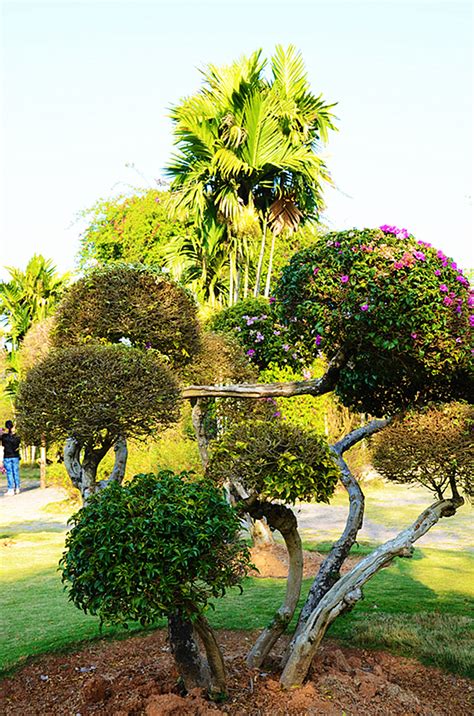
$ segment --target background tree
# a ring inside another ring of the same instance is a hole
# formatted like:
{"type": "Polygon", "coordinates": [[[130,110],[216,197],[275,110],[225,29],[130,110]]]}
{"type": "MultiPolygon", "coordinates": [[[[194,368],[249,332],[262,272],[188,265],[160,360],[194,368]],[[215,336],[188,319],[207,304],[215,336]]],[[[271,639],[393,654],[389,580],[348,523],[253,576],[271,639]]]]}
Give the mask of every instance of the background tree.
{"type": "Polygon", "coordinates": [[[205,611],[210,599],[222,596],[229,587],[239,584],[249,567],[249,554],[245,543],[239,539],[240,520],[220,491],[209,482],[183,472],[178,475],[165,471],[158,474],[139,475],[123,487],[115,483],[91,499],[90,504],[72,517],[73,526],[66,539],[66,550],[61,561],[63,581],[68,584],[70,600],[87,613],[100,615],[101,621],[122,624],[132,620],[148,626],[164,615],[168,620],[170,646],[186,690],[204,686],[214,698],[222,698],[226,693],[224,662],[215,636],[205,617],[205,611]],[[196,642],[195,633],[201,638],[208,659],[202,657],[196,642]]]}
{"type": "MultiPolygon", "coordinates": [[[[311,93],[301,55],[291,46],[286,50],[278,46],[271,60],[271,79],[267,80],[263,73],[266,64],[259,51],[226,67],[217,68],[211,64],[204,73],[204,87],[172,110],[178,152],[167,169],[172,179],[172,204],[177,216],[191,218],[200,231],[205,243],[210,227],[223,226],[222,240],[229,257],[229,304],[233,304],[241,295],[242,273],[248,273],[254,252],[244,248],[240,236],[248,235],[239,228],[244,214],[261,228],[261,246],[256,268],[255,296],[260,293],[261,275],[268,230],[272,233],[268,272],[270,277],[276,236],[285,230],[295,230],[302,221],[317,218],[322,207],[322,185],[330,179],[325,165],[316,152],[320,143],[327,140],[328,130],[334,128],[331,107],[311,93]]],[[[268,279],[265,293],[270,292],[268,279]]]]}
{"type": "Polygon", "coordinates": [[[82,212],[81,217],[88,223],[81,237],[79,256],[79,264],[82,269],[89,269],[98,265],[102,266],[114,262],[122,262],[136,264],[145,264],[152,267],[161,268],[166,265],[166,248],[177,239],[190,240],[195,230],[190,226],[179,221],[170,219],[167,204],[169,193],[156,189],[136,189],[130,194],[99,201],[92,207],[82,212]]]}
{"type": "Polygon", "coordinates": [[[3,335],[7,351],[7,364],[6,384],[5,388],[10,395],[14,395],[18,387],[19,371],[17,352],[25,335],[30,327],[37,322],[44,320],[54,312],[70,278],[69,274],[59,275],[52,261],[35,254],[28,263],[24,271],[11,267],[7,269],[11,279],[0,283],[0,320],[5,327],[3,335]]]}

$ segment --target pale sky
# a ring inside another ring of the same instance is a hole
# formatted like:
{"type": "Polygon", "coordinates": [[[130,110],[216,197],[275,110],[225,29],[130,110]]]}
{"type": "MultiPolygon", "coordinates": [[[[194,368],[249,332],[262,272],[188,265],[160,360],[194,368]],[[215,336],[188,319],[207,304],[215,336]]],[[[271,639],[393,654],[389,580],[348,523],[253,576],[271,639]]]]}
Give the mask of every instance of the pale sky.
{"type": "Polygon", "coordinates": [[[339,133],[333,133],[324,154],[338,190],[327,193],[324,219],[332,229],[397,224],[448,253],[464,268],[474,267],[472,214],[472,2],[419,0],[330,1],[218,0],[193,2],[92,0],[88,1],[34,2],[3,0],[1,22],[1,64],[2,86],[1,149],[2,178],[0,224],[1,265],[23,268],[35,251],[53,260],[61,271],[74,268],[81,228],[74,217],[99,199],[129,190],[131,186],[154,186],[171,154],[172,138],[168,107],[200,87],[200,66],[227,63],[262,46],[267,57],[277,44],[294,44],[303,54],[313,91],[337,104],[339,133]]]}

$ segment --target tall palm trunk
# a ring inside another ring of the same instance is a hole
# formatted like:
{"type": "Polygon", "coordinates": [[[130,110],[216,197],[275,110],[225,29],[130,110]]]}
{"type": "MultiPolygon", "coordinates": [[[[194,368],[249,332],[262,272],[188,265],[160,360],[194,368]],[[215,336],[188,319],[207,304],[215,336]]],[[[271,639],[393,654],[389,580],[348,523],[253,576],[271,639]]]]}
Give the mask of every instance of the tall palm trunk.
{"type": "Polygon", "coordinates": [[[273,260],[275,245],[276,240],[276,236],[274,232],[272,232],[271,246],[270,251],[269,261],[267,271],[266,283],[264,295],[265,297],[269,297],[270,291],[271,279],[273,260]]]}
{"type": "Polygon", "coordinates": [[[254,297],[258,297],[260,290],[260,286],[263,263],[266,245],[267,222],[267,218],[265,217],[262,228],[262,236],[260,250],[259,258],[257,268],[256,280],[254,290],[254,297]]]}

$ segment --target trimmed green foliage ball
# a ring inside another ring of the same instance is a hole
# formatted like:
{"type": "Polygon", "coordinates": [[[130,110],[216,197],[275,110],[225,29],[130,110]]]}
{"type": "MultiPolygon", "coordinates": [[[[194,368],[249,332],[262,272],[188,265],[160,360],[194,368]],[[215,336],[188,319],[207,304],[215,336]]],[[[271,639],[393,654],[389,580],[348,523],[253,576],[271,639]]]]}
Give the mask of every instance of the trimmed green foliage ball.
{"type": "Polygon", "coordinates": [[[70,287],[56,312],[56,325],[53,334],[53,342],[56,347],[94,342],[115,343],[125,340],[135,347],[155,349],[168,359],[172,365],[178,367],[187,364],[199,347],[199,329],[195,304],[183,289],[147,267],[114,264],[94,269],[70,287]]]}
{"type": "Polygon", "coordinates": [[[66,539],[66,549],[61,560],[62,579],[67,585],[70,600],[86,613],[97,615],[106,623],[125,623],[133,620],[145,625],[171,613],[179,613],[192,619],[204,610],[210,599],[222,596],[228,588],[239,583],[246,573],[249,562],[248,548],[238,537],[241,523],[235,511],[226,501],[222,492],[209,482],[186,472],[175,475],[170,470],[156,474],[141,474],[123,486],[115,483],[93,496],[88,505],[71,518],[73,526],[66,539]]]}
{"type": "Polygon", "coordinates": [[[429,405],[419,411],[410,411],[396,420],[373,439],[373,462],[375,467],[385,478],[402,484],[419,483],[433,491],[440,497],[454,486],[471,498],[474,498],[474,407],[466,403],[455,402],[443,405],[429,405]]]}
{"type": "Polygon", "coordinates": [[[68,437],[73,437],[92,446],[103,443],[104,437],[113,442],[122,437],[140,438],[171,424],[179,418],[179,389],[174,375],[154,350],[145,351],[121,345],[80,345],[50,352],[28,372],[20,387],[16,402],[18,425],[24,440],[37,445],[43,435],[51,442],[60,442],[68,437]]]}
{"type": "Polygon", "coordinates": [[[467,279],[453,261],[429,245],[418,241],[406,231],[386,226],[379,229],[354,230],[329,233],[311,247],[297,253],[283,270],[276,292],[279,309],[293,336],[300,338],[315,355],[321,350],[329,360],[342,350],[347,360],[338,380],[336,391],[345,405],[375,415],[395,412],[416,401],[460,397],[467,399],[472,391],[471,350],[472,297],[467,279]]]}
{"type": "Polygon", "coordinates": [[[327,502],[333,493],[339,476],[339,470],[331,456],[328,445],[323,436],[313,431],[304,431],[299,428],[280,421],[248,421],[230,428],[214,445],[206,475],[219,484],[226,482],[241,483],[249,493],[255,493],[261,498],[269,501],[280,500],[286,503],[295,503],[297,500],[327,502]]]}

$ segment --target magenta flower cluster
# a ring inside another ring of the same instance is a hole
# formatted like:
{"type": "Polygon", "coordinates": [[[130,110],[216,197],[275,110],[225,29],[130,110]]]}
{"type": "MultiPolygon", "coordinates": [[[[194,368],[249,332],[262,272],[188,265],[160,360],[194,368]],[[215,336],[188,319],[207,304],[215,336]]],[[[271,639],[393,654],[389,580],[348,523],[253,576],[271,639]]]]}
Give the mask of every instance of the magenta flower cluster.
{"type": "Polygon", "coordinates": [[[400,238],[405,239],[409,238],[410,234],[406,228],[399,228],[395,226],[391,226],[386,224],[379,227],[385,234],[391,234],[399,237],[400,238]]]}

